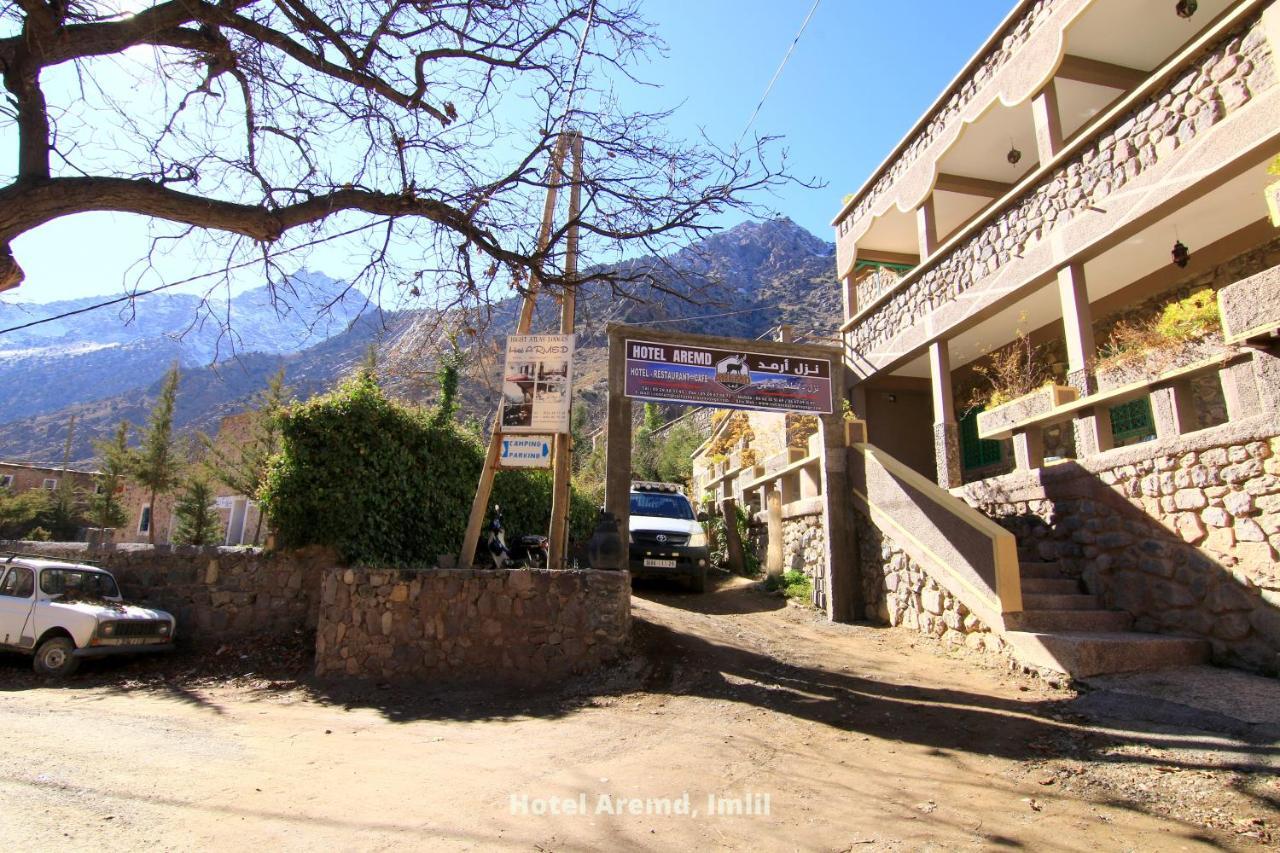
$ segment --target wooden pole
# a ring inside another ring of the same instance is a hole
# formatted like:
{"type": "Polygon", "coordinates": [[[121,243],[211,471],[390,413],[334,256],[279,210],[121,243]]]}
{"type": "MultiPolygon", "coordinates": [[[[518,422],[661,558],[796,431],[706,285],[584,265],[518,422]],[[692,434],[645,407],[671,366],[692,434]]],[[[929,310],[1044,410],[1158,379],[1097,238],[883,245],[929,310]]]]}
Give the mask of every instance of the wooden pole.
{"type": "MultiPolygon", "coordinates": [[[[571,480],[572,434],[567,432],[555,434],[553,454],[553,487],[548,564],[548,568],[564,568],[568,546],[568,520],[571,504],[571,480]]],[[[579,230],[577,221],[580,214],[580,187],[582,176],[582,136],[576,132],[571,134],[571,152],[572,166],[564,272],[566,281],[561,300],[561,334],[572,334],[575,330],[576,275],[577,271],[579,230]]],[[[572,401],[572,387],[567,390],[572,401]]]]}
{"type": "MultiPolygon", "coordinates": [[[[480,537],[498,463],[501,447],[502,407],[500,402],[494,421],[489,442],[476,493],[474,497],[462,546],[456,561],[458,567],[467,568],[472,565],[480,537]]],[[[552,155],[549,172],[549,183],[538,240],[539,251],[545,250],[549,242],[558,190],[562,179],[562,168],[567,142],[567,134],[561,134],[552,155]]],[[[527,334],[531,326],[535,301],[540,283],[536,275],[531,275],[529,286],[526,292],[515,334],[527,334]]]]}

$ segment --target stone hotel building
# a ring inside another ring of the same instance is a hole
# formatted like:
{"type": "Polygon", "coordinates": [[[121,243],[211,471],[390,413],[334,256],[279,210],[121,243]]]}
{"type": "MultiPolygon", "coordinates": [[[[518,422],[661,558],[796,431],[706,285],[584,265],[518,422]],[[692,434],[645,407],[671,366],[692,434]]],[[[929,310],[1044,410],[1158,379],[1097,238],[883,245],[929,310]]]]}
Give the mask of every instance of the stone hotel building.
{"type": "Polygon", "coordinates": [[[1025,662],[1080,674],[1202,660],[1275,671],[1280,648],[1280,225],[1267,210],[1280,165],[1280,2],[1271,0],[1030,0],[1019,4],[834,218],[844,310],[843,346],[851,376],[850,478],[853,485],[858,573],[833,585],[826,605],[835,617],[870,616],[975,647],[995,647],[1025,662]]]}

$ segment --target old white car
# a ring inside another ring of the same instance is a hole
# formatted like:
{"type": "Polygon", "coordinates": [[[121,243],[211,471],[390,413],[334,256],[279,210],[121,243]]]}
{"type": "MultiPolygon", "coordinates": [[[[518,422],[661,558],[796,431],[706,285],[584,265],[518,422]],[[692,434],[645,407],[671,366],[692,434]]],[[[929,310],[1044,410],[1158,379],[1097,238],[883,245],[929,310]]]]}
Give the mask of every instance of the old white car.
{"type": "Polygon", "coordinates": [[[34,655],[35,672],[59,678],[73,673],[82,658],[172,650],[176,624],[170,613],[123,603],[115,577],[98,567],[20,556],[0,558],[0,649],[34,655]]]}

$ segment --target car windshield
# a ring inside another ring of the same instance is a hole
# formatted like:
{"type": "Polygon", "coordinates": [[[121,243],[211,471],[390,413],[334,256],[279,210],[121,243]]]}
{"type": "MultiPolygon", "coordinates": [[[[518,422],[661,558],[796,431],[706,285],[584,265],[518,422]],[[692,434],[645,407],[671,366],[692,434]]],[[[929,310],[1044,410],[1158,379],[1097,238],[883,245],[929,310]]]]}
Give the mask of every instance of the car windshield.
{"type": "Polygon", "coordinates": [[[694,516],[688,500],[682,495],[667,493],[633,493],[630,497],[630,513],[634,516],[641,516],[660,517],[687,520],[693,520],[694,516]]]}
{"type": "Polygon", "coordinates": [[[40,589],[46,594],[53,596],[63,596],[70,600],[78,599],[111,598],[118,597],[119,593],[113,577],[107,573],[89,570],[52,568],[42,570],[40,577],[40,589]]]}

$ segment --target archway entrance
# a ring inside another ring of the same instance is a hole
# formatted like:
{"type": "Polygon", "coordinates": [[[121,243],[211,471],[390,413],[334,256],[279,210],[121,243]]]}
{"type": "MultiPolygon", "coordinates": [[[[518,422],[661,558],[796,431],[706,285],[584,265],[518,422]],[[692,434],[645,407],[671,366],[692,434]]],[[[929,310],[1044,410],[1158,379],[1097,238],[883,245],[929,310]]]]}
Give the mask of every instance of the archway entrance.
{"type": "MultiPolygon", "coordinates": [[[[818,417],[820,441],[816,442],[820,509],[825,532],[822,606],[833,621],[852,621],[861,611],[860,594],[853,570],[856,546],[848,475],[848,450],[840,404],[848,384],[842,354],[838,348],[807,344],[737,339],[616,325],[609,327],[608,410],[606,432],[605,508],[616,518],[623,543],[629,538],[632,476],[632,400],[677,403],[753,411],[812,414],[818,417]]],[[[791,474],[784,457],[764,464],[759,483],[777,482],[770,492],[780,504],[784,491],[784,479],[791,474]]]]}

